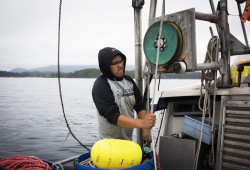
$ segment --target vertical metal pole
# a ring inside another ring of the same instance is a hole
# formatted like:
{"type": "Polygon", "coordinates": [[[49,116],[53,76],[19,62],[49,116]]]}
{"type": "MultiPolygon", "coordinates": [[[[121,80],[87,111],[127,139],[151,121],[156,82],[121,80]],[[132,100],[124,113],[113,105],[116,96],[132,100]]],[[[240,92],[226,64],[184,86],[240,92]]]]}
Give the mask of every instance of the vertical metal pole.
{"type": "Polygon", "coordinates": [[[157,0],[151,0],[150,3],[150,7],[149,16],[149,20],[155,18],[156,12],[157,0]]]}
{"type": "MultiPolygon", "coordinates": [[[[137,85],[140,90],[141,94],[143,94],[143,90],[142,73],[142,54],[141,35],[141,10],[144,4],[144,0],[132,0],[132,5],[134,9],[134,23],[135,41],[135,80],[137,85]]],[[[137,129],[136,133],[137,139],[137,143],[142,146],[142,140],[141,135],[142,137],[142,133],[141,129],[137,129]]]]}
{"type": "MultiPolygon", "coordinates": [[[[151,68],[152,66],[151,67],[147,59],[145,59],[145,65],[147,69],[147,77],[145,82],[144,83],[146,88],[144,89],[147,90],[145,94],[143,94],[147,96],[143,96],[147,98],[146,102],[146,106],[147,110],[150,110],[149,102],[150,94],[150,83],[152,79],[153,74],[152,73],[153,68],[151,68]]],[[[154,18],[155,18],[156,12],[157,0],[150,0],[150,4],[149,15],[148,25],[150,25],[149,21],[154,18]]]]}
{"type": "MultiPolygon", "coordinates": [[[[248,40],[246,32],[245,26],[243,22],[241,22],[241,24],[242,28],[245,41],[246,46],[249,47],[248,40]]],[[[241,7],[239,2],[237,2],[237,3],[239,14],[240,20],[242,16],[242,14],[241,7]]]]}
{"type": "MultiPolygon", "coordinates": [[[[150,26],[150,20],[154,18],[155,18],[156,14],[157,0],[150,0],[150,4],[149,15],[148,25],[150,26]]],[[[147,75],[147,82],[145,82],[145,87],[150,84],[149,78],[153,73],[154,67],[151,66],[153,65],[150,65],[148,60],[146,58],[145,62],[145,66],[146,65],[148,70],[147,75]]],[[[148,88],[148,90],[147,94],[149,95],[150,91],[150,88],[148,88]]],[[[148,107],[147,109],[149,109],[148,107]]]]}
{"type": "Polygon", "coordinates": [[[136,83],[140,90],[142,95],[143,90],[142,77],[142,53],[141,36],[141,11],[143,4],[144,6],[144,1],[142,0],[134,0],[133,6],[134,10],[134,23],[135,41],[135,79],[136,83]]]}
{"type": "MultiPolygon", "coordinates": [[[[209,0],[211,9],[213,14],[215,14],[216,13],[214,5],[213,0],[209,0]]],[[[216,25],[217,32],[221,32],[219,30],[218,24],[214,24],[216,25]]]]}
{"type": "Polygon", "coordinates": [[[220,22],[219,27],[220,27],[221,49],[221,57],[220,64],[221,64],[223,69],[221,74],[222,76],[221,87],[222,87],[226,88],[231,86],[232,82],[231,84],[230,64],[230,39],[229,28],[227,12],[227,0],[221,0],[220,3],[220,15],[219,13],[220,18],[220,22]]]}

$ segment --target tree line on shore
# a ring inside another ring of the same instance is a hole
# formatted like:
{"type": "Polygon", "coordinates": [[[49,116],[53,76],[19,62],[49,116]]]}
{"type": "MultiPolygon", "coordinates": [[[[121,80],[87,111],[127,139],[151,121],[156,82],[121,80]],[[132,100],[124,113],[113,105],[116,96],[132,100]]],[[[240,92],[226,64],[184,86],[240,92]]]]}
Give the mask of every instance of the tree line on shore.
{"type": "MultiPolygon", "coordinates": [[[[53,78],[57,78],[58,76],[58,72],[37,72],[39,71],[31,72],[25,72],[19,73],[3,71],[0,71],[0,77],[34,77],[53,78]]],[[[99,69],[93,68],[88,68],[86,69],[85,69],[68,73],[60,72],[60,77],[63,78],[96,78],[101,75],[101,71],[99,69]]],[[[182,79],[200,79],[201,77],[201,73],[199,72],[189,72],[180,74],[171,73],[167,73],[161,74],[161,78],[170,79],[177,79],[175,78],[182,79]]],[[[125,74],[129,75],[133,78],[135,78],[135,72],[134,70],[130,70],[125,72],[125,74]]]]}

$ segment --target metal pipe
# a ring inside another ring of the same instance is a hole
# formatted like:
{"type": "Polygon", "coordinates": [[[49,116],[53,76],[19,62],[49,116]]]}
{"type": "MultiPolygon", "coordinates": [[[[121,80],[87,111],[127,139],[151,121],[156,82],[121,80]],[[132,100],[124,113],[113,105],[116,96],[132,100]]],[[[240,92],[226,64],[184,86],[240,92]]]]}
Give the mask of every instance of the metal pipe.
{"type": "MultiPolygon", "coordinates": [[[[209,0],[211,9],[212,10],[212,14],[217,15],[216,13],[217,11],[215,9],[213,0],[209,0]]],[[[219,27],[217,23],[216,26],[217,32],[219,32],[219,27]]]]}
{"type": "MultiPolygon", "coordinates": [[[[145,59],[145,63],[146,69],[145,69],[147,72],[145,74],[147,77],[145,82],[144,83],[145,90],[148,90],[143,94],[146,94],[147,99],[149,99],[150,89],[150,85],[152,78],[152,69],[146,57],[145,59]]],[[[156,14],[157,0],[150,0],[149,15],[148,25],[150,25],[150,20],[154,18],[155,18],[156,14]]],[[[149,107],[149,100],[147,100],[146,104],[147,110],[151,109],[149,107]]]]}
{"type": "MultiPolygon", "coordinates": [[[[248,40],[246,32],[244,23],[242,21],[241,24],[242,28],[245,41],[246,46],[249,47],[248,40]]],[[[239,14],[240,19],[242,17],[242,13],[240,4],[238,1],[237,3],[239,14]]]]}
{"type": "MultiPolygon", "coordinates": [[[[142,54],[141,35],[141,14],[141,10],[144,4],[144,0],[133,0],[132,3],[132,5],[134,9],[134,21],[135,39],[135,80],[137,85],[140,90],[141,94],[143,94],[143,90],[142,67],[142,54]]],[[[136,132],[137,139],[137,143],[142,146],[142,140],[141,135],[142,137],[142,133],[141,129],[137,129],[136,132]]]]}
{"type": "Polygon", "coordinates": [[[199,12],[195,12],[195,17],[197,20],[208,21],[212,23],[216,23],[217,25],[219,18],[217,15],[203,13],[199,12]]]}
{"type": "Polygon", "coordinates": [[[142,73],[142,55],[141,32],[141,11],[143,4],[144,6],[144,1],[142,0],[134,0],[133,6],[134,10],[134,22],[135,40],[135,80],[137,85],[141,92],[141,95],[143,92],[142,73]]]}
{"type": "Polygon", "coordinates": [[[230,37],[228,20],[227,7],[227,0],[221,0],[220,3],[220,9],[219,13],[220,21],[221,21],[219,25],[220,29],[221,48],[221,58],[220,63],[224,66],[222,72],[221,87],[229,87],[233,84],[231,83],[230,64],[230,37]]]}
{"type": "Polygon", "coordinates": [[[231,56],[238,55],[246,54],[250,54],[250,48],[246,48],[242,49],[232,49],[231,52],[231,56]]]}
{"type": "Polygon", "coordinates": [[[209,0],[211,9],[213,14],[215,14],[215,9],[214,5],[213,0],[209,0]]]}
{"type": "Polygon", "coordinates": [[[196,71],[207,70],[218,70],[220,67],[219,63],[215,62],[210,62],[212,63],[205,63],[197,64],[196,71]]]}
{"type": "Polygon", "coordinates": [[[155,18],[156,12],[157,0],[151,0],[150,3],[149,17],[149,20],[155,18]]]}
{"type": "Polygon", "coordinates": [[[237,81],[237,87],[240,87],[241,81],[242,72],[244,71],[244,65],[241,65],[241,64],[237,66],[238,76],[238,81],[237,79],[238,83],[237,81]]]}
{"type": "Polygon", "coordinates": [[[66,164],[73,161],[81,155],[77,155],[79,156],[76,156],[69,158],[59,161],[58,161],[52,164],[54,165],[58,165],[62,164],[60,165],[66,164]]]}

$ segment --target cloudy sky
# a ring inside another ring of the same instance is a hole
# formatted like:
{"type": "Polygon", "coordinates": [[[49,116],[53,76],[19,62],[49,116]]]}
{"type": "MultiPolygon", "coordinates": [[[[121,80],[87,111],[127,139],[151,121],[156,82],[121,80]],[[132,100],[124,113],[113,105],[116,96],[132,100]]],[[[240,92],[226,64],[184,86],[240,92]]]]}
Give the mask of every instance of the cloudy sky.
{"type": "MultiPolygon", "coordinates": [[[[60,62],[61,65],[73,65],[96,64],[98,51],[102,48],[108,46],[116,47],[126,54],[129,64],[134,64],[134,10],[132,7],[132,0],[63,0],[62,5],[61,35],[60,62]]],[[[59,0],[0,0],[0,70],[8,71],[15,68],[27,68],[27,69],[52,65],[57,65],[57,44],[58,32],[59,0]]],[[[190,0],[186,1],[180,0],[166,0],[166,14],[172,13],[190,8],[195,8],[197,12],[211,13],[208,0],[190,0]]],[[[210,33],[208,27],[213,25],[212,24],[199,21],[196,23],[197,29],[196,39],[197,43],[197,61],[202,62],[206,52],[206,47],[210,37],[210,33]]],[[[239,19],[236,4],[234,0],[229,0],[229,18],[234,24],[230,25],[230,29],[234,35],[244,42],[242,33],[239,24],[239,19]]],[[[148,23],[149,6],[150,0],[145,0],[145,4],[142,10],[142,37],[144,37],[148,23]]],[[[159,1],[157,12],[158,17],[161,13],[161,5],[162,1],[159,1]]],[[[215,7],[218,1],[214,0],[215,7]]],[[[247,22],[246,27],[250,28],[247,22]]],[[[215,33],[215,26],[213,28],[215,33]]]]}

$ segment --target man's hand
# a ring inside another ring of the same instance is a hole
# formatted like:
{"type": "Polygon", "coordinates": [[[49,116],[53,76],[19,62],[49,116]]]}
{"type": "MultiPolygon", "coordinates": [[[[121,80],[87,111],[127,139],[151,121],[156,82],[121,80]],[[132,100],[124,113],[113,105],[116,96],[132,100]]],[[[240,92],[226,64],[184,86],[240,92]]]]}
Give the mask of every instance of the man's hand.
{"type": "Polygon", "coordinates": [[[150,131],[150,129],[142,129],[142,139],[148,142],[149,143],[153,142],[152,141],[152,137],[150,131]]]}
{"type": "Polygon", "coordinates": [[[147,110],[144,110],[139,113],[139,119],[135,118],[132,118],[128,116],[121,114],[118,119],[117,125],[120,127],[131,128],[152,129],[151,128],[155,125],[156,119],[156,118],[155,114],[148,112],[145,111],[147,110]]]}
{"type": "Polygon", "coordinates": [[[146,113],[142,119],[143,121],[143,129],[150,129],[154,126],[156,121],[156,117],[155,114],[151,113],[147,113],[147,115],[146,113]]]}

